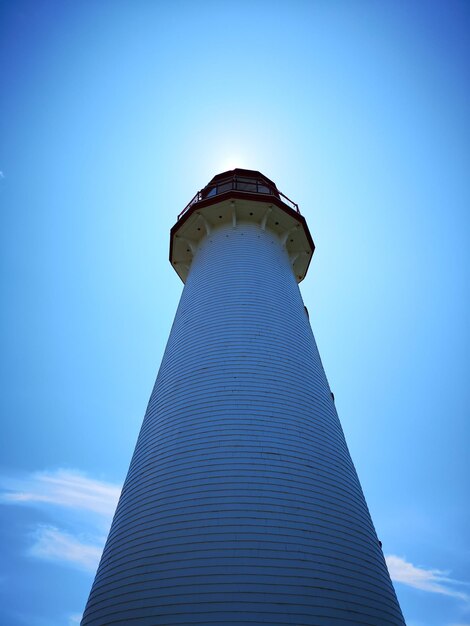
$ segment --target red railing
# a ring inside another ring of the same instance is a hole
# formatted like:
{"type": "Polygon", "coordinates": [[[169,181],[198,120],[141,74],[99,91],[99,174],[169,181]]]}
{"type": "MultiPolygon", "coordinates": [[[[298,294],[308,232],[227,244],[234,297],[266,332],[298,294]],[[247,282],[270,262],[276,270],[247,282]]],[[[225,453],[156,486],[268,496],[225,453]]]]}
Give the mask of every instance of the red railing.
{"type": "Polygon", "coordinates": [[[300,214],[298,205],[291,200],[284,194],[275,187],[263,179],[259,179],[237,176],[234,176],[222,179],[208,185],[197,193],[178,216],[178,220],[195,204],[200,201],[214,197],[232,190],[246,193],[272,195],[280,199],[292,209],[300,214]]]}

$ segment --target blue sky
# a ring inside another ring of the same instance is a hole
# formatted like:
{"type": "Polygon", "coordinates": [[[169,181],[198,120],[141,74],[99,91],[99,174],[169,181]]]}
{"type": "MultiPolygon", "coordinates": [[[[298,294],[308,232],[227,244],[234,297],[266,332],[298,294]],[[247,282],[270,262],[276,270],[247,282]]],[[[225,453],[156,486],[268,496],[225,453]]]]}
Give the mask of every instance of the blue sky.
{"type": "Polygon", "coordinates": [[[78,623],[163,352],[182,287],[167,260],[170,227],[191,197],[215,174],[235,166],[260,169],[299,204],[318,246],[302,291],[346,436],[389,566],[408,626],[470,626],[468,359],[469,185],[470,8],[467,2],[277,1],[266,2],[12,1],[0,4],[0,190],[2,305],[2,427],[0,471],[0,622],[6,626],[71,626],[78,623]]]}

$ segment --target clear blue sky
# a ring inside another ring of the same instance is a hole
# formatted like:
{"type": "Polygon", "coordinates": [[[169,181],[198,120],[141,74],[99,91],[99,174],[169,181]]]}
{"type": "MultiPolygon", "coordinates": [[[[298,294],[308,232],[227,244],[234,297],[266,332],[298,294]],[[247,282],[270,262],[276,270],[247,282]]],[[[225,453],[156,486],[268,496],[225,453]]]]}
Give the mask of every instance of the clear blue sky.
{"type": "Polygon", "coordinates": [[[461,626],[470,624],[468,304],[470,187],[469,180],[470,6],[468,2],[276,1],[265,2],[9,1],[0,6],[0,170],[2,306],[2,420],[0,480],[0,623],[5,626],[71,626],[79,622],[118,490],[124,478],[183,285],[167,261],[170,226],[188,201],[214,174],[237,165],[261,170],[300,205],[318,247],[302,291],[351,451],[409,626],[461,626]]]}

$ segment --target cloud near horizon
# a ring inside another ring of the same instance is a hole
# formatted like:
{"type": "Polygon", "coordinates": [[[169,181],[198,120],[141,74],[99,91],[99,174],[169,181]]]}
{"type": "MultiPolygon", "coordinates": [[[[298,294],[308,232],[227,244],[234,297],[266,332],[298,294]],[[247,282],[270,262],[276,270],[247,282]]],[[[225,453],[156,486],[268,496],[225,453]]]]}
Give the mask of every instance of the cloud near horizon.
{"type": "Polygon", "coordinates": [[[423,591],[454,597],[469,602],[470,598],[469,594],[454,588],[455,586],[468,585],[468,583],[449,578],[447,572],[436,569],[427,569],[416,566],[402,558],[395,555],[387,555],[385,558],[390,575],[394,582],[398,582],[423,591]]]}
{"type": "Polygon", "coordinates": [[[94,539],[93,543],[89,543],[82,541],[76,537],[53,526],[39,526],[34,534],[34,543],[29,550],[29,555],[44,560],[70,564],[79,569],[92,573],[96,571],[105,541],[105,537],[94,539]]]}
{"type": "Polygon", "coordinates": [[[70,510],[69,524],[72,528],[77,526],[77,511],[88,512],[85,522],[81,517],[81,526],[88,531],[85,540],[83,533],[75,533],[50,525],[38,524],[35,531],[31,534],[33,541],[26,553],[29,556],[72,567],[88,573],[93,573],[97,568],[105,540],[119,497],[121,489],[119,485],[93,479],[76,470],[59,469],[54,471],[35,472],[22,477],[0,477],[0,503],[5,505],[30,506],[37,506],[48,509],[48,513],[63,518],[64,511],[70,510]]]}
{"type": "Polygon", "coordinates": [[[0,494],[0,503],[7,504],[43,504],[89,511],[94,513],[103,518],[111,520],[122,488],[114,484],[89,478],[84,474],[76,470],[59,469],[54,471],[35,472],[27,476],[19,478],[0,478],[0,484],[4,490],[0,494]]]}

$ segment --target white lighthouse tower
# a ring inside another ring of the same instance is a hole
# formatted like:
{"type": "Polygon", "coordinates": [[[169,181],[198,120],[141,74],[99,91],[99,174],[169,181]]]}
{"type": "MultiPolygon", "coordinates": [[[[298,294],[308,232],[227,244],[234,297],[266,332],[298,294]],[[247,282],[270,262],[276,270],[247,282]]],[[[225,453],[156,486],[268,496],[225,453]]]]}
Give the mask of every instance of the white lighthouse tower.
{"type": "Polygon", "coordinates": [[[307,226],[296,205],[280,193],[273,182],[257,171],[236,169],[216,176],[186,207],[171,232],[170,260],[185,286],[122,493],[83,618],[83,625],[344,626],[354,624],[382,626],[405,624],[343,433],[297,283],[304,278],[315,248],[307,226]]]}

